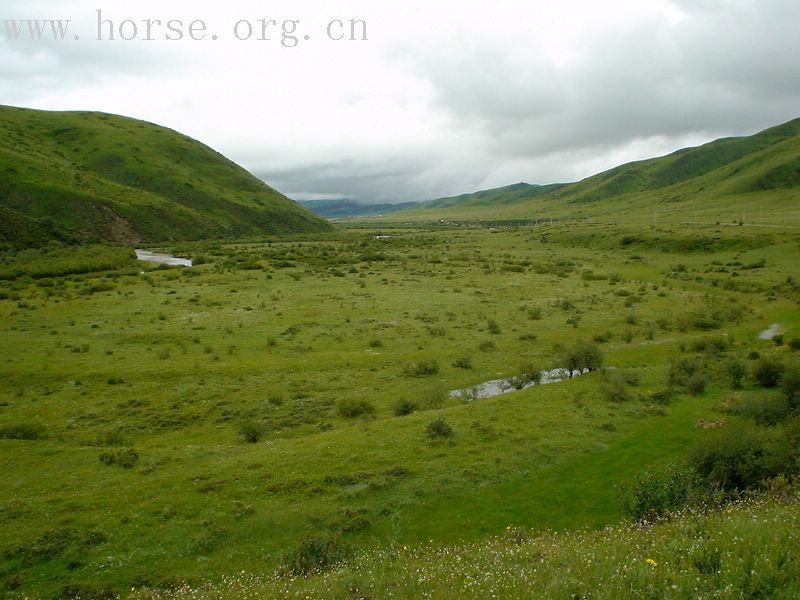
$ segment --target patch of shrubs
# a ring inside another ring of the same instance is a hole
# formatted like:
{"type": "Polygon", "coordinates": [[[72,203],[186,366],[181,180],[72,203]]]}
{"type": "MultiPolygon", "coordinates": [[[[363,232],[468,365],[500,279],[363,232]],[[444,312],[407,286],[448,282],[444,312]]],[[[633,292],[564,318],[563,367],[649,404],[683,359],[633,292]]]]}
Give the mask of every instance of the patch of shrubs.
{"type": "Polygon", "coordinates": [[[263,424],[250,420],[240,423],[238,432],[243,441],[252,444],[258,443],[262,439],[266,432],[265,426],[263,424]]]}
{"type": "Polygon", "coordinates": [[[452,364],[453,367],[468,370],[472,369],[472,360],[468,357],[462,357],[455,360],[452,364]]]}
{"type": "Polygon", "coordinates": [[[764,397],[760,397],[748,398],[739,396],[734,398],[721,408],[727,413],[753,419],[757,424],[765,426],[773,426],[785,420],[790,415],[791,411],[789,404],[784,397],[777,395],[771,395],[764,397]]]}
{"type": "Polygon", "coordinates": [[[47,433],[46,429],[43,425],[31,423],[22,423],[20,424],[13,424],[0,426],[0,439],[31,440],[47,439],[47,433]]]}
{"type": "Polygon", "coordinates": [[[100,462],[107,466],[115,465],[125,469],[129,469],[133,468],[138,460],[139,456],[135,449],[131,447],[100,453],[99,458],[100,462]]]}
{"type": "Polygon", "coordinates": [[[538,366],[531,364],[524,364],[519,367],[520,374],[509,378],[508,381],[512,388],[516,390],[521,390],[532,384],[538,384],[541,382],[542,374],[541,370],[538,366]]]}
{"type": "Polygon", "coordinates": [[[638,384],[638,378],[635,373],[627,371],[606,371],[603,375],[600,384],[600,391],[607,400],[618,403],[630,401],[634,398],[633,391],[629,388],[638,384]]]}
{"type": "Polygon", "coordinates": [[[630,487],[623,492],[623,510],[627,516],[637,521],[651,521],[666,517],[682,508],[698,501],[704,494],[703,484],[700,475],[691,467],[673,465],[661,470],[646,470],[639,475],[630,487]]]}
{"type": "Polygon", "coordinates": [[[439,368],[438,363],[434,360],[421,360],[409,363],[404,367],[403,371],[406,376],[413,377],[424,377],[434,375],[439,372],[439,368]]]}
{"type": "Polygon", "coordinates": [[[563,357],[565,367],[570,371],[570,375],[575,371],[581,371],[585,369],[591,371],[595,371],[601,368],[603,364],[603,354],[598,345],[594,342],[582,341],[578,341],[570,348],[565,353],[563,357]]]}
{"type": "Polygon", "coordinates": [[[364,415],[371,415],[375,412],[375,408],[373,404],[366,400],[360,400],[347,398],[339,401],[337,407],[337,411],[340,416],[347,418],[352,418],[364,415]]]}
{"type": "Polygon", "coordinates": [[[785,368],[783,362],[777,358],[773,357],[764,357],[757,362],[753,369],[753,376],[760,386],[766,388],[775,388],[780,382],[785,368]]]}
{"type": "Polygon", "coordinates": [[[691,458],[691,463],[698,473],[706,479],[710,485],[727,492],[757,488],[767,480],[780,475],[791,475],[797,472],[797,447],[788,443],[786,431],[777,429],[765,430],[753,425],[722,429],[713,433],[706,438],[695,448],[691,458]]]}
{"type": "Polygon", "coordinates": [[[412,401],[405,399],[400,399],[394,404],[393,410],[394,416],[405,416],[409,415],[418,410],[418,404],[412,401]]]}
{"type": "Polygon", "coordinates": [[[708,383],[708,377],[703,373],[704,367],[704,363],[698,358],[673,358],[671,361],[668,376],[668,384],[673,387],[680,387],[695,395],[702,394],[708,383]]]}
{"type": "Polygon", "coordinates": [[[744,361],[737,359],[732,359],[724,364],[724,369],[729,381],[730,385],[733,389],[741,389],[743,385],[743,380],[748,376],[748,369],[747,365],[744,361]]]}
{"type": "Polygon", "coordinates": [[[34,541],[30,543],[6,548],[3,553],[5,560],[20,559],[24,565],[34,565],[55,559],[65,554],[69,551],[79,552],[106,542],[108,538],[104,532],[97,530],[82,531],[74,528],[64,527],[47,531],[34,541]]]}
{"type": "Polygon", "coordinates": [[[307,537],[301,541],[298,547],[286,554],[283,561],[285,570],[296,576],[306,576],[317,573],[323,573],[332,570],[346,561],[349,552],[339,536],[334,534],[322,534],[307,537]]]}
{"type": "Polygon", "coordinates": [[[426,426],[426,435],[431,439],[441,439],[452,438],[454,435],[454,429],[448,424],[444,418],[437,418],[426,426]]]}

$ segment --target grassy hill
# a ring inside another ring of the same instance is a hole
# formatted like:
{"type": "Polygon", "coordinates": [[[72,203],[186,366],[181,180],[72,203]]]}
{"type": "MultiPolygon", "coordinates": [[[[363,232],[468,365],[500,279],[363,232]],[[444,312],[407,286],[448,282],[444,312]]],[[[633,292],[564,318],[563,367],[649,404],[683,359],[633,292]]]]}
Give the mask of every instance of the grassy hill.
{"type": "Polygon", "coordinates": [[[174,600],[260,598],[412,598],[445,599],[456,598],[596,598],[601,599],[678,598],[796,598],[800,592],[800,564],[796,559],[800,514],[796,492],[776,503],[764,497],[716,511],[683,514],[674,520],[645,528],[627,523],[599,531],[535,534],[513,527],[498,535],[474,544],[451,547],[397,547],[366,552],[336,570],[303,578],[240,573],[221,582],[185,587],[163,595],[144,590],[130,596],[136,600],[167,598],[174,600]]]}
{"type": "Polygon", "coordinates": [[[693,220],[708,222],[738,220],[785,224],[787,219],[800,225],[800,118],[751,136],[716,140],[699,147],[680,150],[667,156],[626,164],[569,185],[533,186],[519,184],[425,203],[411,213],[402,213],[403,219],[412,214],[419,218],[482,219],[534,219],[540,217],[569,217],[623,220],[627,222],[644,222],[661,219],[674,222],[693,220]]]}
{"type": "Polygon", "coordinates": [[[365,204],[347,199],[342,199],[338,200],[315,200],[299,201],[297,202],[318,216],[329,219],[342,219],[356,217],[381,215],[413,207],[417,204],[409,202],[396,204],[365,204]]]}
{"type": "Polygon", "coordinates": [[[330,226],[207,146],[167,128],[120,116],[89,112],[49,112],[0,106],[0,209],[1,213],[0,242],[16,247],[37,246],[52,239],[130,243],[209,238],[230,238],[267,233],[291,233],[324,231],[330,226]]]}

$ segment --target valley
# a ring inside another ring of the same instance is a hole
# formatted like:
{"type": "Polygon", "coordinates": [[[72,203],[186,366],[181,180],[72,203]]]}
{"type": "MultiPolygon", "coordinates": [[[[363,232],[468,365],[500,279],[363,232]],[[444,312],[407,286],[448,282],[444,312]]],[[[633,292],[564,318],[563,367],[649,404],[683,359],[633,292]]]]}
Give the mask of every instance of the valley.
{"type": "MultiPolygon", "coordinates": [[[[204,585],[241,571],[262,575],[300,568],[311,546],[328,558],[403,547],[432,549],[485,541],[511,527],[531,534],[611,526],[626,516],[621,492],[643,472],[685,461],[691,447],[715,435],[751,426],[751,418],[729,407],[745,401],[758,404],[773,395],[753,378],[758,362],[773,357],[792,365],[800,332],[797,235],[789,228],[561,223],[519,227],[455,227],[362,222],[334,232],[238,242],[180,242],[149,249],[193,260],[191,268],[142,263],[126,248],[58,245],[6,253],[0,265],[0,346],[5,347],[0,385],[0,524],[4,532],[0,578],[10,599],[23,589],[28,597],[98,597],[130,591],[204,585]],[[469,398],[448,393],[499,378],[520,383],[520,390],[490,398],[469,398]],[[558,383],[527,386],[529,374],[570,366],[593,371],[558,383]],[[697,365],[696,382],[673,378],[680,361],[697,365]],[[733,389],[728,372],[730,363],[744,364],[743,387],[733,389]],[[781,339],[760,339],[759,333],[779,322],[781,339]],[[703,429],[699,422],[723,422],[720,431],[703,429]]],[[[282,597],[280,574],[277,587],[261,582],[260,597],[282,597]]]]}

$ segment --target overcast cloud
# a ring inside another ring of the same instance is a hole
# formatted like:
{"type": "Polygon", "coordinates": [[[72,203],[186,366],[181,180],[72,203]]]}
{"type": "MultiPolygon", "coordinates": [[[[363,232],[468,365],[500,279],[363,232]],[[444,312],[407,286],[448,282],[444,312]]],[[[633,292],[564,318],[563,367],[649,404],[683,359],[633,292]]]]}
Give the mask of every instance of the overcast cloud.
{"type": "Polygon", "coordinates": [[[546,183],[576,180],[620,163],[661,154],[723,136],[747,134],[800,116],[800,4],[794,0],[636,0],[584,1],[499,0],[492,5],[476,0],[444,1],[432,6],[421,0],[226,1],[211,7],[188,1],[146,1],[128,5],[109,1],[0,0],[0,104],[57,110],[98,110],[127,115],[166,125],[205,142],[293,198],[347,197],[367,202],[422,200],[519,182],[546,183]],[[163,28],[154,32],[155,41],[96,41],[98,9],[118,26],[125,19],[137,20],[144,38],[142,19],[193,21],[200,18],[209,26],[204,41],[165,41],[163,28]],[[71,19],[68,39],[57,42],[9,40],[2,22],[8,19],[71,19]],[[369,40],[334,42],[325,38],[329,21],[364,19],[369,40]],[[261,18],[278,20],[267,41],[238,41],[232,25],[245,18],[258,29],[261,18]],[[296,48],[281,46],[281,22],[299,18],[296,48]]]}

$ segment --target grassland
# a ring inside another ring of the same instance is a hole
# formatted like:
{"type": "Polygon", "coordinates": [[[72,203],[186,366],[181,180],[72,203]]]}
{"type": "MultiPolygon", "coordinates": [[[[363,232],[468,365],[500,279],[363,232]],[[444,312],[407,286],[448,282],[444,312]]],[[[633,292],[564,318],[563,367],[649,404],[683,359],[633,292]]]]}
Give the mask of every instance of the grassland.
{"type": "MultiPolygon", "coordinates": [[[[732,390],[724,365],[736,358],[752,373],[756,355],[793,361],[792,339],[800,338],[797,236],[790,230],[739,227],[660,227],[585,224],[510,228],[428,228],[356,229],[292,240],[278,238],[255,244],[186,243],[163,249],[196,260],[193,269],[147,267],[119,248],[50,248],[5,253],[0,264],[0,347],[4,348],[0,386],[0,558],[0,593],[5,597],[90,597],[210,582],[209,597],[292,592],[358,589],[447,597],[448,584],[465,585],[467,575],[448,580],[430,563],[438,548],[454,547],[450,561],[474,552],[476,569],[498,555],[498,575],[553,543],[551,573],[580,545],[598,549],[606,543],[590,530],[615,525],[623,516],[619,490],[644,469],[682,460],[693,445],[716,432],[697,427],[698,421],[724,422],[723,431],[749,419],[725,409],[732,403],[771,397],[748,375],[741,390],[732,390]],[[470,401],[446,394],[481,382],[564,365],[565,356],[579,340],[594,343],[603,351],[606,370],[489,399],[470,401]],[[349,555],[375,551],[328,578],[273,581],[269,575],[292,561],[311,541],[349,555]],[[667,381],[675,357],[702,363],[706,385],[692,393],[667,381]],[[254,577],[245,589],[218,582],[242,570],[254,577]],[[536,531],[586,529],[585,537],[536,537],[536,531]],[[418,567],[434,588],[397,582],[418,567]],[[779,323],[785,344],[757,338],[771,323],[779,323]],[[504,537],[509,525],[523,537],[512,544],[504,537]],[[440,419],[453,431],[429,426],[440,419]],[[379,567],[386,573],[358,578],[379,567]]],[[[633,557],[636,543],[623,526],[604,570],[618,557],[633,557]]],[[[722,527],[719,539],[731,540],[752,530],[745,513],[722,527]]],[[[607,585],[646,580],[653,572],[640,562],[607,585]]],[[[762,518],[792,523],[795,508],[767,507],[762,518]]],[[[687,591],[683,563],[675,559],[672,569],[669,581],[687,591]]],[[[663,527],[677,547],[687,540],[680,523],[663,527]]],[[[670,558],[647,546],[637,556],[668,565],[670,558]]],[[[552,588],[583,593],[566,574],[552,588]]]]}
{"type": "Polygon", "coordinates": [[[16,248],[43,246],[50,241],[87,241],[128,244],[168,240],[201,239],[229,239],[251,235],[327,231],[330,226],[212,149],[175,131],[142,121],[104,113],[82,112],[50,112],[0,106],[0,244],[16,248]]]}

